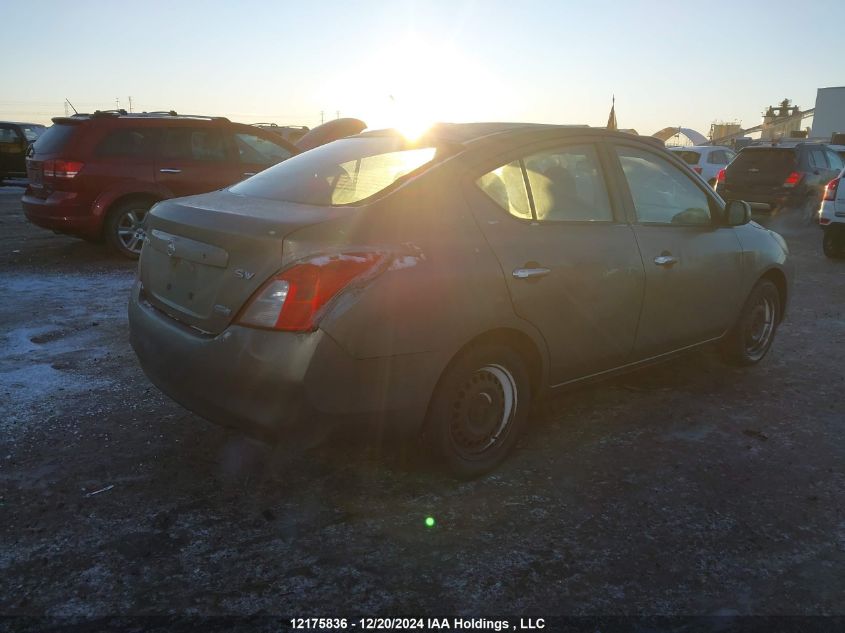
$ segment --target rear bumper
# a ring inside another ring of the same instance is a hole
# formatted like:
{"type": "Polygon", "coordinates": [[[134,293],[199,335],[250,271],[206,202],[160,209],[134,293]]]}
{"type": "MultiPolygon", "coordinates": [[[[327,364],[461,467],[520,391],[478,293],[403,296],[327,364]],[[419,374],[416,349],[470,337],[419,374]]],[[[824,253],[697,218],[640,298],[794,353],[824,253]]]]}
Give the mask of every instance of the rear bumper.
{"type": "Polygon", "coordinates": [[[835,201],[823,201],[818,212],[818,220],[820,225],[825,226],[833,224],[840,224],[845,225],[845,211],[841,211],[837,212],[835,209],[835,201]]]}
{"type": "Polygon", "coordinates": [[[802,188],[797,190],[791,189],[772,188],[764,192],[744,190],[740,188],[726,187],[719,183],[716,190],[724,200],[742,200],[748,202],[753,210],[764,211],[771,211],[779,207],[800,203],[806,198],[808,192],[802,188]]]}
{"type": "Polygon", "coordinates": [[[28,188],[21,200],[27,220],[38,226],[58,232],[88,237],[96,237],[100,234],[102,218],[92,214],[88,202],[80,199],[77,193],[53,191],[45,198],[34,195],[28,188]]]}
{"type": "Polygon", "coordinates": [[[278,438],[291,445],[304,446],[315,444],[331,433],[347,429],[379,436],[387,435],[408,436],[418,432],[424,419],[430,394],[425,385],[433,386],[439,374],[434,360],[425,354],[375,359],[356,359],[350,356],[330,337],[320,330],[303,334],[267,331],[232,325],[217,336],[201,334],[175,321],[145,301],[136,283],[129,304],[130,340],[146,375],[159,389],[186,408],[214,423],[239,428],[250,434],[265,438],[278,438]]]}

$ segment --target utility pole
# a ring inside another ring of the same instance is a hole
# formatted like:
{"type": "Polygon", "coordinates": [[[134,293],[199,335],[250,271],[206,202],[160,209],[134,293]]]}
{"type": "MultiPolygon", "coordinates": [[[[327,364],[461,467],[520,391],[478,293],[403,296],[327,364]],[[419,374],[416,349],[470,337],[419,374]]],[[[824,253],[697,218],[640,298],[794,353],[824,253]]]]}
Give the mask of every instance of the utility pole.
{"type": "Polygon", "coordinates": [[[132,98],[130,95],[128,98],[129,108],[129,112],[132,113],[133,111],[132,98]]]}
{"type": "Polygon", "coordinates": [[[64,112],[66,118],[69,115],[68,106],[68,105],[66,101],[63,103],[64,107],[64,112]]]}
{"type": "Polygon", "coordinates": [[[121,109],[120,108],[120,104],[119,97],[115,99],[116,107],[117,110],[121,109]]]}
{"type": "Polygon", "coordinates": [[[338,109],[336,112],[336,119],[339,119],[340,117],[340,112],[338,109]]]}
{"type": "Polygon", "coordinates": [[[324,122],[324,114],[325,114],[324,110],[321,110],[320,113],[321,120],[321,124],[325,123],[324,122]]]}

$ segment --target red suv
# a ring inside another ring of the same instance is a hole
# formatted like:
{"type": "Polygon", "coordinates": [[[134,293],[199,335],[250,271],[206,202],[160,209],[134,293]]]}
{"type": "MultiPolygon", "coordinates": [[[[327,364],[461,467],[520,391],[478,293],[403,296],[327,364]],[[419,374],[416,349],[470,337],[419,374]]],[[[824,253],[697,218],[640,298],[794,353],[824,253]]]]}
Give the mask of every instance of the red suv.
{"type": "Polygon", "coordinates": [[[116,252],[137,259],[144,239],[143,218],[151,206],[160,200],[212,191],[237,182],[289,157],[300,151],[276,134],[253,126],[238,124],[221,117],[179,116],[175,112],[134,114],[117,111],[53,118],[54,123],[28,151],[26,163],[29,184],[22,200],[27,219],[41,227],[95,241],[105,240],[116,252]]]}

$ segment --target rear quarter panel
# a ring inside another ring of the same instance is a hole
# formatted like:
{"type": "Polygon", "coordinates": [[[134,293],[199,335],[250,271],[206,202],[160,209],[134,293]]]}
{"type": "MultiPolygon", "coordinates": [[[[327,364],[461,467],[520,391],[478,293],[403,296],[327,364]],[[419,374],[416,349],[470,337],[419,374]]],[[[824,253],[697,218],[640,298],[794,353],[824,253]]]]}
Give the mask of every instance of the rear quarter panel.
{"type": "Polygon", "coordinates": [[[545,358],[545,350],[537,344],[543,340],[533,327],[514,314],[503,275],[497,260],[478,229],[457,184],[456,173],[442,166],[350,218],[304,229],[288,237],[285,244],[285,259],[297,259],[329,243],[353,251],[356,245],[381,247],[396,254],[390,267],[360,291],[344,292],[319,326],[355,358],[370,358],[425,353],[432,353],[440,358],[442,367],[468,342],[479,335],[497,328],[513,328],[529,336],[545,358]]]}

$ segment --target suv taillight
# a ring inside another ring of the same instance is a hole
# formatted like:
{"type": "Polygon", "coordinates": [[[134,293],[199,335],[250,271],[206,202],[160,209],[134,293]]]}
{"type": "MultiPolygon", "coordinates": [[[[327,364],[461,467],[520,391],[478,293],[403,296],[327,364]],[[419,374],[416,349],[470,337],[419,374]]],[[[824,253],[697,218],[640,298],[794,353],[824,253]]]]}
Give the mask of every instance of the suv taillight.
{"type": "Polygon", "coordinates": [[[240,325],[286,331],[309,331],[315,329],[322,308],[353,281],[371,276],[380,271],[386,260],[384,255],[373,253],[349,253],[347,254],[316,257],[296,265],[273,276],[251,297],[236,320],[240,325]]]}
{"type": "Polygon", "coordinates": [[[47,178],[57,178],[68,179],[76,177],[84,166],[83,162],[59,159],[48,160],[43,163],[43,176],[47,178]]]}
{"type": "Polygon", "coordinates": [[[801,172],[794,171],[789,174],[787,178],[782,185],[785,187],[794,187],[800,183],[804,176],[805,175],[801,172]]]}
{"type": "Polygon", "coordinates": [[[829,182],[826,186],[823,199],[826,201],[834,201],[836,197],[837,192],[841,177],[837,177],[829,182]]]}
{"type": "Polygon", "coordinates": [[[719,170],[718,174],[716,179],[717,183],[724,183],[725,181],[726,175],[726,171],[724,168],[719,170]]]}

